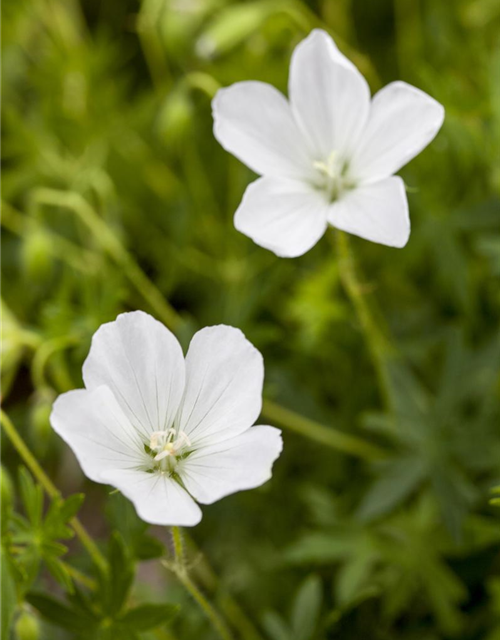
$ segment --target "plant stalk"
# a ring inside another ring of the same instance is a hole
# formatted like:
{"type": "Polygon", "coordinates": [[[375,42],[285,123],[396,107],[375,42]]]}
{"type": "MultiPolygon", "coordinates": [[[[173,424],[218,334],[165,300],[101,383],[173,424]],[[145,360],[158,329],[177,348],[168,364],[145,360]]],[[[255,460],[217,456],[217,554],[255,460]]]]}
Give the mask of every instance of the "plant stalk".
{"type": "Polygon", "coordinates": [[[223,640],[233,640],[233,636],[226,623],[221,616],[200,590],[190,577],[186,566],[184,544],[182,537],[182,533],[179,527],[175,526],[171,528],[173,541],[174,553],[174,561],[173,565],[166,565],[174,572],[176,576],[203,611],[211,623],[218,636],[223,640]]]}

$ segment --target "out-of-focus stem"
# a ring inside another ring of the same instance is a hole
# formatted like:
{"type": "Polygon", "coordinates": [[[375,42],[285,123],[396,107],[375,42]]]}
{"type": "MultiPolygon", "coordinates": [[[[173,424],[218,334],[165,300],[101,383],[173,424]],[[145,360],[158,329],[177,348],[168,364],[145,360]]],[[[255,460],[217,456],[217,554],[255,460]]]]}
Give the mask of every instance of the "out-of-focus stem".
{"type": "Polygon", "coordinates": [[[32,194],[33,202],[39,204],[68,208],[78,215],[104,249],[122,268],[127,277],[138,292],[148,303],[162,321],[172,330],[178,329],[182,321],[179,315],[167,301],[163,295],[148,277],[144,273],[113,232],[99,216],[86,200],[76,193],[42,188],[37,190],[32,194]]]}
{"type": "Polygon", "coordinates": [[[377,318],[378,314],[374,308],[373,302],[367,296],[366,286],[362,283],[347,234],[340,231],[335,231],[336,243],[338,254],[341,280],[345,290],[355,308],[366,341],[377,376],[381,392],[387,405],[390,405],[390,394],[387,376],[387,364],[390,358],[395,356],[395,351],[386,332],[381,323],[377,318]]]}
{"type": "MultiPolygon", "coordinates": [[[[57,488],[46,474],[24,441],[21,437],[7,414],[2,410],[0,410],[0,420],[5,433],[23,461],[50,498],[55,499],[60,498],[61,494],[57,488]]],[[[95,543],[81,523],[77,518],[72,518],[70,523],[77,536],[92,558],[96,565],[103,569],[107,567],[107,562],[95,543]]]]}
{"type": "Polygon", "coordinates": [[[263,400],[262,415],[269,419],[270,423],[288,429],[322,444],[342,452],[368,460],[380,459],[388,455],[379,447],[354,436],[323,425],[283,407],[269,400],[263,400]]]}
{"type": "Polygon", "coordinates": [[[222,640],[233,640],[233,636],[227,625],[221,616],[200,590],[190,577],[186,565],[185,560],[184,545],[181,532],[179,527],[172,527],[172,534],[174,550],[174,563],[167,565],[175,574],[176,576],[203,611],[222,640]]]}

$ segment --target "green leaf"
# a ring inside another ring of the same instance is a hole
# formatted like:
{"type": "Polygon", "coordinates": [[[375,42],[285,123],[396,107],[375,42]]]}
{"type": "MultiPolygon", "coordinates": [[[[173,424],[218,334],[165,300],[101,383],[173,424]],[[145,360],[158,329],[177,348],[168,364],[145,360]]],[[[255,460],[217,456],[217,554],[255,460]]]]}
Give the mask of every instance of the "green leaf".
{"type": "Polygon", "coordinates": [[[36,608],[45,619],[55,625],[77,634],[86,633],[91,633],[93,629],[97,628],[98,622],[95,618],[85,615],[82,612],[68,606],[63,602],[52,597],[39,592],[31,592],[27,594],[26,599],[32,606],[36,608]]]}
{"type": "Polygon", "coordinates": [[[285,622],[278,614],[273,611],[269,611],[263,614],[262,625],[266,631],[268,636],[273,640],[293,640],[290,632],[285,622]]]}
{"type": "Polygon", "coordinates": [[[10,560],[2,544],[1,549],[1,610],[1,638],[8,638],[14,612],[16,608],[16,587],[10,560]]]}
{"type": "Polygon", "coordinates": [[[302,584],[299,589],[294,602],[291,621],[292,634],[293,640],[309,640],[313,635],[318,623],[322,600],[322,584],[320,578],[315,575],[310,575],[302,584]]]}
{"type": "Polygon", "coordinates": [[[120,618],[119,623],[132,630],[137,632],[152,629],[160,625],[171,621],[177,614],[180,608],[178,605],[166,604],[144,604],[128,611],[124,616],[120,618]]]}
{"type": "Polygon", "coordinates": [[[19,478],[20,490],[23,504],[30,522],[35,526],[39,526],[42,520],[43,500],[43,495],[42,488],[38,485],[35,484],[31,476],[25,467],[21,466],[19,470],[19,478]]]}
{"type": "Polygon", "coordinates": [[[68,571],[62,562],[56,558],[48,556],[49,557],[44,557],[44,561],[49,571],[59,584],[61,584],[67,592],[72,593],[73,591],[73,584],[72,579],[68,571]]]}
{"type": "Polygon", "coordinates": [[[65,499],[57,499],[53,500],[48,510],[44,523],[44,529],[47,534],[55,538],[71,538],[74,534],[73,530],[66,523],[76,515],[84,500],[84,494],[75,494],[65,499]]]}
{"type": "Polygon", "coordinates": [[[109,555],[109,575],[106,580],[105,589],[106,597],[106,613],[111,614],[119,613],[124,605],[133,581],[135,572],[133,562],[121,535],[117,532],[114,532],[110,539],[108,557],[109,555]]]}
{"type": "Polygon", "coordinates": [[[392,510],[410,494],[424,478],[426,467],[424,462],[417,458],[412,458],[408,456],[383,464],[381,476],[373,484],[363,500],[358,510],[358,517],[364,521],[369,521],[392,510]]]}

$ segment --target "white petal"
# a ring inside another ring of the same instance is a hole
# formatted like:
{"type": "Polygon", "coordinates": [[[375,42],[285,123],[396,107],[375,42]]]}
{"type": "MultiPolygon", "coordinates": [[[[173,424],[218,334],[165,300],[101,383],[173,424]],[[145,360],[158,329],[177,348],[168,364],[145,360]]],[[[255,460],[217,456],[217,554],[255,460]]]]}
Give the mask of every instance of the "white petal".
{"type": "Polygon", "coordinates": [[[277,459],[282,449],[281,431],[268,426],[255,426],[236,437],[195,451],[184,461],[179,473],[187,489],[202,504],[210,504],[227,495],[243,490],[257,487],[270,479],[273,462],[277,459]]]}
{"type": "Polygon", "coordinates": [[[186,359],[186,384],[185,395],[176,421],[177,427],[186,434],[194,446],[216,442],[237,435],[250,427],[256,420],[261,410],[264,370],[262,356],[245,337],[240,330],[223,325],[203,329],[195,334],[191,342],[186,359]]]}
{"type": "Polygon", "coordinates": [[[248,186],[234,219],[236,229],[249,237],[256,243],[282,257],[296,257],[302,255],[314,246],[326,231],[327,202],[322,194],[305,183],[286,179],[264,177],[257,180],[248,186]]]}
{"type": "Polygon", "coordinates": [[[407,243],[410,232],[410,225],[407,200],[403,180],[398,177],[391,177],[376,183],[361,186],[349,192],[340,200],[331,205],[328,220],[330,224],[340,229],[374,242],[395,247],[402,247],[407,243]]]}
{"type": "Polygon", "coordinates": [[[102,477],[103,472],[113,469],[126,469],[135,468],[143,464],[146,456],[143,441],[122,410],[110,389],[104,386],[91,390],[76,390],[68,392],[58,397],[53,406],[50,420],[53,428],[73,450],[85,474],[91,479],[97,482],[103,482],[102,477]]]}
{"type": "Polygon", "coordinates": [[[147,314],[139,311],[119,315],[116,321],[102,325],[93,336],[90,352],[83,366],[83,376],[86,387],[92,389],[103,384],[111,389],[133,425],[147,437],[152,431],[169,429],[178,409],[184,388],[185,374],[185,366],[182,350],[177,340],[165,326],[147,314]]]}
{"type": "Polygon", "coordinates": [[[296,120],[307,134],[311,145],[317,156],[315,160],[325,160],[334,151],[340,153],[346,160],[355,146],[368,117],[370,101],[370,91],[366,81],[356,68],[338,49],[329,35],[321,30],[313,30],[310,35],[297,46],[292,57],[289,82],[289,97],[296,120]]]}
{"type": "Polygon", "coordinates": [[[290,107],[285,97],[272,86],[261,82],[249,81],[237,83],[218,91],[213,101],[214,135],[222,146],[258,174],[280,176],[299,177],[311,171],[313,161],[307,156],[306,146],[293,118],[290,107]]]}
{"type": "Polygon", "coordinates": [[[152,524],[174,526],[194,526],[200,522],[202,515],[201,510],[191,497],[178,483],[168,476],[157,473],[149,473],[142,471],[118,470],[103,474],[103,481],[119,489],[126,497],[132,501],[140,518],[152,524]]]}
{"type": "Polygon", "coordinates": [[[375,181],[389,176],[396,172],[424,149],[435,137],[444,120],[444,108],[438,102],[422,91],[404,82],[393,82],[382,89],[374,96],[367,125],[351,163],[351,172],[358,180],[375,181]]]}

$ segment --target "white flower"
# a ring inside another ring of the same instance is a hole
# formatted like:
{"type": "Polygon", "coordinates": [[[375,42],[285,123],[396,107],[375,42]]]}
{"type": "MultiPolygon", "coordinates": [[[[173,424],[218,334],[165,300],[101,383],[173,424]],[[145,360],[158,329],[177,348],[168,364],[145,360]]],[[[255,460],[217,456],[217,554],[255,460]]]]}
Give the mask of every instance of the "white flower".
{"type": "Polygon", "coordinates": [[[71,391],[60,396],[55,402],[51,417],[52,426],[73,450],[85,474],[92,480],[114,486],[133,502],[140,517],[153,524],[193,526],[199,522],[202,514],[194,499],[203,504],[209,504],[231,493],[261,485],[271,477],[271,468],[282,448],[280,430],[267,426],[252,426],[262,410],[263,358],[238,329],[222,325],[202,329],[194,336],[185,359],[178,341],[167,328],[147,314],[138,311],[119,315],[116,321],[101,326],[94,336],[89,354],[83,366],[84,389],[71,391]]]}
{"type": "Polygon", "coordinates": [[[293,52],[289,80],[289,101],[271,85],[259,82],[240,82],[219,91],[213,100],[214,134],[221,145],[262,177],[250,184],[235,215],[235,227],[262,246],[284,257],[296,257],[308,251],[324,234],[328,224],[371,241],[397,247],[405,246],[410,230],[407,200],[403,180],[392,175],[414,157],[435,137],[444,119],[444,107],[422,91],[403,82],[393,82],[377,93],[371,101],[368,84],[356,68],[338,49],[328,34],[315,29],[293,52]]]}

